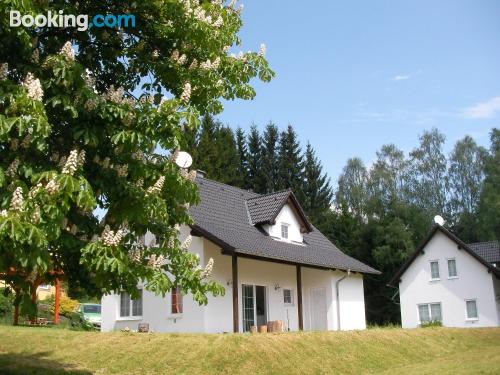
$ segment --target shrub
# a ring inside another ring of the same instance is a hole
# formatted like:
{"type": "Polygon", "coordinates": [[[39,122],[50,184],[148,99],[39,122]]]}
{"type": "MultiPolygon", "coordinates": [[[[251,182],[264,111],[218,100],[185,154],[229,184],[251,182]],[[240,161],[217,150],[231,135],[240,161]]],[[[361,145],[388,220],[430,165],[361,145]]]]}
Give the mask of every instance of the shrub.
{"type": "Polygon", "coordinates": [[[442,326],[442,322],[437,320],[433,320],[435,321],[431,321],[423,323],[419,326],[422,328],[435,327],[440,327],[442,326]]]}
{"type": "MultiPolygon", "coordinates": [[[[80,301],[72,299],[65,295],[61,295],[60,302],[60,307],[59,311],[61,315],[69,317],[76,309],[80,301]]],[[[41,302],[41,303],[50,305],[50,311],[53,315],[54,311],[55,301],[55,296],[51,294],[51,296],[41,302]]]]}

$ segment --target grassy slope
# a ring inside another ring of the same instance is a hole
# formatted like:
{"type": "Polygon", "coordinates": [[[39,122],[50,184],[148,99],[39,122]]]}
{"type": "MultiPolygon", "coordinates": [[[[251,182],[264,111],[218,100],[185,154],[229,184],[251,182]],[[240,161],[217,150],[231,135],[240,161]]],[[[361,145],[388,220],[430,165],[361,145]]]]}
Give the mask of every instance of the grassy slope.
{"type": "Polygon", "coordinates": [[[497,374],[500,367],[500,328],[488,329],[458,329],[432,328],[411,330],[391,329],[374,329],[358,332],[330,332],[241,335],[197,335],[77,332],[59,329],[0,326],[0,374],[7,374],[168,374],[172,373],[203,374],[252,374],[256,373],[277,374],[347,374],[376,373],[433,374],[437,370],[441,374],[474,373],[497,374]]]}

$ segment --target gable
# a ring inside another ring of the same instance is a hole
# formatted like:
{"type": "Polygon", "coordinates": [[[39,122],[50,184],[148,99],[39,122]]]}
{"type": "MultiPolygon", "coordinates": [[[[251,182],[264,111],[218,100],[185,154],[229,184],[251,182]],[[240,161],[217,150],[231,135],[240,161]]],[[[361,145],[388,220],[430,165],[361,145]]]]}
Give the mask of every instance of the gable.
{"type": "MultiPolygon", "coordinates": [[[[442,226],[435,225],[427,237],[422,243],[392,278],[388,284],[396,287],[408,269],[420,256],[425,255],[429,250],[438,257],[440,249],[446,249],[451,248],[458,251],[462,251],[467,254],[471,261],[474,261],[483,267],[487,267],[488,271],[494,273],[498,279],[500,276],[500,269],[497,268],[483,259],[458,238],[442,226]],[[442,244],[441,246],[435,246],[436,241],[442,244]]],[[[457,254],[453,253],[448,253],[450,258],[457,254]]]]}
{"type": "Polygon", "coordinates": [[[285,225],[287,228],[288,240],[292,242],[303,242],[303,237],[301,227],[302,224],[300,219],[297,216],[293,208],[290,204],[285,204],[281,209],[275,219],[273,225],[265,225],[264,228],[268,234],[272,237],[282,239],[282,225],[285,225]]]}
{"type": "Polygon", "coordinates": [[[246,204],[250,220],[253,225],[262,225],[264,224],[275,225],[277,216],[282,212],[285,205],[289,205],[289,208],[293,211],[297,221],[301,224],[299,225],[301,233],[312,232],[312,227],[295,196],[291,190],[287,190],[279,192],[261,195],[247,199],[246,204]]]}

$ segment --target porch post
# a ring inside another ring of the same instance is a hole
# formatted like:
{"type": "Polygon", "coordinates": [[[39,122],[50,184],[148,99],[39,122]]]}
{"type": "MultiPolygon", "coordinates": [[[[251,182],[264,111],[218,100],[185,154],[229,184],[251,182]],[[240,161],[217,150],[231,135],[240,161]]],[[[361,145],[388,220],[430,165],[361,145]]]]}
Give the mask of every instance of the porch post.
{"type": "Polygon", "coordinates": [[[303,316],[302,295],[302,289],[301,270],[301,266],[297,264],[296,269],[297,293],[298,316],[298,320],[299,330],[303,330],[303,316]]]}
{"type": "Polygon", "coordinates": [[[236,253],[233,253],[232,258],[232,290],[233,302],[233,330],[235,333],[239,333],[239,325],[238,302],[238,264],[237,257],[236,253]]]}
{"type": "Polygon", "coordinates": [[[59,317],[60,309],[60,304],[61,286],[61,282],[59,278],[56,278],[55,283],[55,294],[54,313],[54,324],[59,324],[60,320],[60,315],[59,317]]]}

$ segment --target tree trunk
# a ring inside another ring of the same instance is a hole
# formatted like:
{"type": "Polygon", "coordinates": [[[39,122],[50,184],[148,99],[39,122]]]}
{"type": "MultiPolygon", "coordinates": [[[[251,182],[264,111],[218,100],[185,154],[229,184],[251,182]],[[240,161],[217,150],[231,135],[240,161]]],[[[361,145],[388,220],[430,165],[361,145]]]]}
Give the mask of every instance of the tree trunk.
{"type": "MultiPolygon", "coordinates": [[[[32,285],[31,292],[31,297],[32,301],[36,306],[37,300],[37,289],[40,283],[41,282],[34,281],[32,285]]],[[[35,314],[31,319],[31,324],[36,324],[37,322],[37,314],[35,314]]]]}

